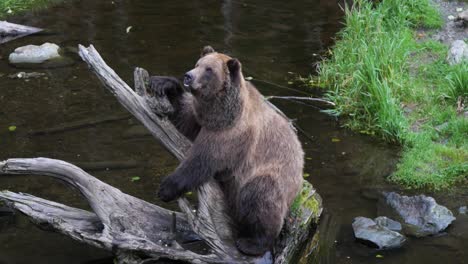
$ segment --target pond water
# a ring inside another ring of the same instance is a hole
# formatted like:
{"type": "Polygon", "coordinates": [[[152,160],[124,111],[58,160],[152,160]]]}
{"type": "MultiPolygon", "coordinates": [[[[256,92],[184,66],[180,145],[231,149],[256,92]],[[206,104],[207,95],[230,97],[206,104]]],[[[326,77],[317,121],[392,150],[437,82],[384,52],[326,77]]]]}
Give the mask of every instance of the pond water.
{"type": "MultiPolygon", "coordinates": [[[[192,67],[198,57],[201,47],[208,44],[239,59],[243,63],[245,75],[254,77],[254,83],[264,95],[298,95],[302,93],[286,89],[300,89],[288,83],[295,74],[306,75],[314,72],[314,64],[330,46],[336,33],[341,28],[342,12],[337,1],[318,0],[304,1],[183,1],[179,0],[165,1],[140,0],[110,1],[83,0],[66,2],[41,12],[12,17],[11,22],[46,28],[48,33],[16,40],[0,47],[0,160],[15,157],[48,157],[66,160],[80,165],[102,180],[130,194],[153,203],[162,204],[155,198],[160,179],[174,169],[178,162],[151,137],[147,135],[135,119],[131,118],[110,93],[106,91],[73,51],[78,44],[93,44],[110,66],[128,83],[132,83],[133,67],[140,66],[154,74],[179,76],[192,67]],[[6,76],[23,70],[8,65],[8,54],[19,46],[52,42],[68,48],[75,63],[69,67],[35,70],[47,74],[44,78],[27,80],[10,79],[6,76]],[[85,120],[90,125],[43,135],[38,132],[85,120]],[[8,132],[8,126],[17,126],[16,132],[8,132]],[[132,181],[132,177],[140,177],[139,181],[132,181]],[[125,31],[131,25],[130,33],[125,31]]],[[[324,199],[325,211],[319,227],[320,235],[320,248],[309,255],[308,263],[466,263],[468,239],[468,218],[461,215],[445,235],[417,240],[412,238],[405,247],[398,250],[379,252],[356,243],[351,230],[352,219],[357,216],[375,217],[377,213],[376,202],[368,197],[376,190],[399,189],[384,180],[393,171],[398,155],[398,148],[350,132],[341,128],[335,120],[323,114],[315,107],[284,101],[274,101],[276,105],[292,118],[304,132],[301,137],[306,154],[306,173],[324,199]]],[[[110,253],[74,241],[61,235],[40,230],[20,214],[0,217],[0,264],[54,263],[113,263],[110,253]]],[[[0,188],[18,192],[25,192],[81,208],[89,208],[81,196],[61,183],[44,177],[13,176],[1,176],[0,188]]],[[[438,201],[453,210],[467,201],[467,190],[453,190],[442,195],[434,194],[438,201]]],[[[175,204],[165,205],[175,209],[175,204]]]]}

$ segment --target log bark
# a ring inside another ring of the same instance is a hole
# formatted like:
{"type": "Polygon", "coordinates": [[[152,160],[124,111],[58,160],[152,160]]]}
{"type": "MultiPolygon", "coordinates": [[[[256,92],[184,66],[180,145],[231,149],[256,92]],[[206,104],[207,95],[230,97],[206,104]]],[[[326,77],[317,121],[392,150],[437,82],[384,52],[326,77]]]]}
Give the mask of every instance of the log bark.
{"type": "MultiPolygon", "coordinates": [[[[195,263],[288,263],[293,257],[300,245],[308,238],[311,226],[318,221],[322,209],[320,197],[309,183],[304,181],[304,188],[296,200],[275,248],[274,255],[268,254],[260,258],[249,257],[240,253],[235,246],[235,225],[226,212],[223,194],[216,182],[212,181],[200,187],[198,191],[198,209],[194,209],[185,198],[177,199],[182,213],[174,212],[149,203],[126,194],[90,175],[78,167],[63,161],[43,158],[33,159],[10,159],[0,163],[0,174],[29,174],[50,176],[64,181],[79,190],[88,202],[93,212],[78,209],[29,195],[6,191],[0,192],[0,199],[6,201],[9,206],[27,215],[37,224],[51,228],[75,239],[95,246],[114,251],[121,263],[139,263],[149,259],[165,258],[195,263]],[[210,248],[212,253],[202,254],[184,249],[184,243],[202,238],[210,248]]],[[[149,78],[149,74],[143,69],[138,68],[134,71],[136,93],[107,65],[92,45],[87,48],[79,45],[80,55],[100,80],[116,97],[119,102],[131,113],[178,159],[182,160],[191,145],[190,141],[178,132],[168,119],[153,112],[157,105],[165,102],[158,101],[146,92],[149,78]]]]}
{"type": "Polygon", "coordinates": [[[42,31],[43,29],[32,27],[17,24],[11,23],[4,21],[0,21],[0,44],[22,37],[42,31]]]}

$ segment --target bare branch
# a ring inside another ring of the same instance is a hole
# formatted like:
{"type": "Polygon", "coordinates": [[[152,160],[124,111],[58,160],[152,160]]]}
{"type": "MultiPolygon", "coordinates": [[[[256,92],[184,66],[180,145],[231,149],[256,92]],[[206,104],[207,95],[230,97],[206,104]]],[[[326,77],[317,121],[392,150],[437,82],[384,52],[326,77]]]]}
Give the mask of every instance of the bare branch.
{"type": "Polygon", "coordinates": [[[293,100],[304,101],[314,101],[328,104],[334,106],[336,106],[336,104],[330,101],[320,98],[307,97],[289,96],[269,96],[265,97],[266,100],[275,99],[279,99],[290,100],[295,101],[293,100]]]}
{"type": "Polygon", "coordinates": [[[0,44],[19,38],[32,34],[42,31],[44,29],[32,27],[17,24],[11,23],[4,21],[0,21],[0,44]]]}

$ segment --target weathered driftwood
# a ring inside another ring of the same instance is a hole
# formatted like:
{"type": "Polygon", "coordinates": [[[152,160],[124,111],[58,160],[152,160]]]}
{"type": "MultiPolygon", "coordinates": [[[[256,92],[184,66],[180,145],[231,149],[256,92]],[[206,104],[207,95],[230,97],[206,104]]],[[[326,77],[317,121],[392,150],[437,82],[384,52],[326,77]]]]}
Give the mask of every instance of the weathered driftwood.
{"type": "Polygon", "coordinates": [[[181,234],[184,240],[194,236],[190,230],[185,215],[173,212],[128,195],[88,174],[79,168],[69,163],[63,161],[44,158],[35,159],[10,159],[0,164],[0,171],[4,174],[29,174],[50,176],[60,179],[77,188],[87,200],[94,213],[49,201],[26,194],[19,194],[7,191],[0,192],[0,198],[5,200],[12,207],[29,216],[36,224],[49,227],[75,239],[98,247],[110,250],[119,249],[119,250],[140,252],[151,257],[166,257],[172,259],[194,262],[226,263],[215,254],[205,255],[200,255],[184,249],[178,243],[173,241],[176,234],[181,234]],[[177,233],[172,232],[173,214],[176,214],[176,227],[177,233]]]}
{"type": "Polygon", "coordinates": [[[43,29],[32,27],[17,24],[11,23],[4,21],[0,21],[0,44],[22,37],[42,31],[43,29]]]}
{"type": "MultiPolygon", "coordinates": [[[[78,189],[88,201],[93,212],[70,207],[25,194],[20,194],[7,191],[0,192],[0,198],[10,206],[29,216],[36,224],[45,225],[77,240],[115,252],[122,263],[137,263],[146,258],[155,259],[166,258],[194,263],[270,263],[271,256],[267,255],[262,258],[255,258],[242,255],[234,246],[234,237],[235,227],[227,213],[222,192],[214,181],[201,186],[198,191],[199,206],[195,211],[185,198],[177,200],[183,213],[173,212],[128,195],[88,174],[76,166],[63,161],[41,158],[35,159],[11,159],[0,163],[0,174],[29,174],[50,176],[63,180],[78,189]],[[191,241],[201,237],[211,249],[211,253],[203,255],[183,248],[184,242],[191,241]]],[[[164,101],[158,101],[145,92],[149,77],[145,69],[135,69],[135,83],[136,93],[104,62],[92,45],[88,48],[80,46],[80,55],[106,87],[114,94],[122,105],[130,112],[178,159],[182,160],[191,144],[166,118],[156,115],[153,111],[164,104],[164,101]]],[[[274,250],[274,263],[288,263],[294,255],[298,247],[307,239],[312,223],[316,222],[321,212],[321,199],[309,183],[304,182],[302,193],[297,198],[274,250]]]]}

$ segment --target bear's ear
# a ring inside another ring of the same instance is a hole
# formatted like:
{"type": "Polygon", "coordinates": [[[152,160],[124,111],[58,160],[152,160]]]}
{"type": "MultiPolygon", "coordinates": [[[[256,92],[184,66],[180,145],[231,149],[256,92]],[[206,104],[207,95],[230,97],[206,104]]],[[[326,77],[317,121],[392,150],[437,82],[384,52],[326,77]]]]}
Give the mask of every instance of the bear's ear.
{"type": "Polygon", "coordinates": [[[213,53],[216,51],[210,46],[205,46],[202,51],[201,53],[201,57],[203,57],[207,55],[208,54],[213,53]]]}
{"type": "Polygon", "coordinates": [[[241,64],[238,59],[234,58],[233,58],[227,61],[227,67],[229,71],[230,78],[233,85],[237,85],[240,83],[241,75],[241,64]]]}
{"type": "Polygon", "coordinates": [[[241,67],[241,64],[238,59],[234,58],[231,59],[227,61],[227,65],[228,69],[231,74],[236,74],[240,71],[241,67]]]}

